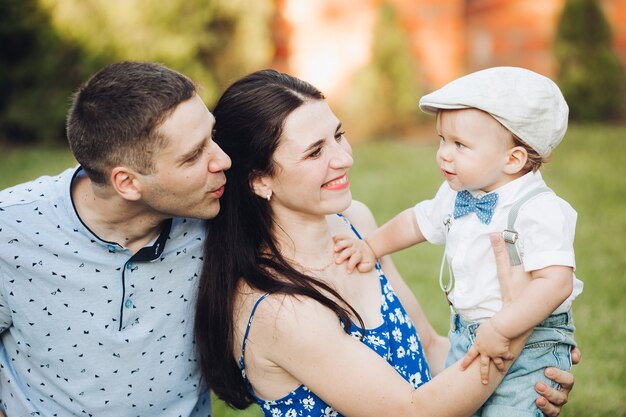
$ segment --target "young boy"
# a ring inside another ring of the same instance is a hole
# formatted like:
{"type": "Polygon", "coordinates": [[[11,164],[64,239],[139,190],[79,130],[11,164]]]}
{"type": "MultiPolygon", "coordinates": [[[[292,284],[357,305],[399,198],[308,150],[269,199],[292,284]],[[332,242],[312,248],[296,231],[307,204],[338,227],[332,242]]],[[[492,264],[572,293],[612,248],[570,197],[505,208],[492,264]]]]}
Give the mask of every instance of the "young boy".
{"type": "Polygon", "coordinates": [[[378,258],[424,241],[446,245],[444,257],[452,271],[447,285],[440,281],[452,308],[450,339],[451,345],[446,367],[463,358],[462,367],[481,355],[481,377],[485,383],[490,360],[502,371],[503,358],[510,358],[508,343],[510,339],[534,328],[524,350],[494,394],[478,413],[483,416],[530,416],[541,415],[535,405],[531,382],[542,377],[544,366],[556,366],[567,370],[571,367],[570,347],[574,345],[571,306],[573,299],[582,292],[582,283],[574,277],[575,260],[573,247],[576,213],[571,206],[547,188],[538,169],[562,139],[567,128],[568,108],[558,87],[549,79],[526,69],[511,67],[497,67],[476,72],[460,78],[421,99],[419,105],[424,112],[436,115],[440,146],[435,159],[445,179],[434,198],[407,209],[357,243],[344,236],[335,236],[338,262],[348,259],[349,267],[358,262],[357,268],[362,272],[370,271],[378,258]],[[513,264],[522,263],[533,279],[517,299],[503,308],[489,234],[503,233],[513,264]]]}

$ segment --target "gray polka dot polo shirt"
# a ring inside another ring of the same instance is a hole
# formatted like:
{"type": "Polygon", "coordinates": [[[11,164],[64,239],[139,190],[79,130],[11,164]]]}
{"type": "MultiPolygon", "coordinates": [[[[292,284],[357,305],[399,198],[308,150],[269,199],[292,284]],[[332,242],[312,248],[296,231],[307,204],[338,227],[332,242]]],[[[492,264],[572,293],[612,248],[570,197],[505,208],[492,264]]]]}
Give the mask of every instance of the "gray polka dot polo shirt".
{"type": "Polygon", "coordinates": [[[201,261],[201,249],[204,233],[203,221],[179,218],[166,223],[158,239],[134,254],[115,243],[101,240],[85,226],[75,212],[70,195],[71,182],[83,169],[69,169],[56,177],[44,177],[0,192],[0,395],[0,406],[9,417],[18,416],[210,416],[211,408],[209,391],[200,385],[200,377],[194,353],[193,332],[194,299],[201,261]]]}

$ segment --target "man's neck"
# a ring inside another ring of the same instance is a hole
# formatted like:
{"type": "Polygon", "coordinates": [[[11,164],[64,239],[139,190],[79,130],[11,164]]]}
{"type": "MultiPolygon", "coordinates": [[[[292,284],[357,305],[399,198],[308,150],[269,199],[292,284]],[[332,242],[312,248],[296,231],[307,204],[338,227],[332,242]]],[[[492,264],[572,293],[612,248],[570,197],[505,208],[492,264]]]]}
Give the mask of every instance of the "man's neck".
{"type": "Polygon", "coordinates": [[[73,203],[78,215],[86,226],[102,240],[117,243],[135,253],[157,237],[160,232],[162,223],[165,219],[152,212],[148,211],[145,206],[139,203],[123,199],[110,187],[94,185],[87,176],[75,178],[71,191],[73,203]]]}

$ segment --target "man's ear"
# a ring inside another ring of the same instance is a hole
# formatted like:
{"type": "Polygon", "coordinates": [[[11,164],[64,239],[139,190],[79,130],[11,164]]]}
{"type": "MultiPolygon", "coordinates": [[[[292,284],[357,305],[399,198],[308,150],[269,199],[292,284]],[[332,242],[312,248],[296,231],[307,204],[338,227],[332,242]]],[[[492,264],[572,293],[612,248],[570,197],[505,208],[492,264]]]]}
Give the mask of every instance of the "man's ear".
{"type": "Polygon", "coordinates": [[[505,163],[504,172],[507,174],[516,174],[520,172],[526,164],[528,157],[527,150],[520,146],[515,146],[508,151],[506,165],[505,163]]]}
{"type": "Polygon", "coordinates": [[[123,198],[130,201],[135,201],[140,199],[142,195],[142,184],[135,171],[125,166],[119,166],[112,169],[110,177],[111,184],[117,193],[123,198]]]}
{"type": "Polygon", "coordinates": [[[254,178],[250,180],[251,187],[256,195],[264,199],[270,200],[273,192],[272,187],[272,182],[270,178],[266,176],[260,176],[254,178]]]}

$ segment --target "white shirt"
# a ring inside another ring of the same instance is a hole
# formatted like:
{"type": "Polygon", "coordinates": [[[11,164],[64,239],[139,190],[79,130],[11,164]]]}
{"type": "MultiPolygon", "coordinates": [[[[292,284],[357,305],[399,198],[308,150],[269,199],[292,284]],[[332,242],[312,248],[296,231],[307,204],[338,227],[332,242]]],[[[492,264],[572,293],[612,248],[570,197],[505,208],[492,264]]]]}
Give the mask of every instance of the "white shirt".
{"type": "MultiPolygon", "coordinates": [[[[450,189],[448,183],[444,182],[433,199],[418,203],[414,208],[416,219],[422,233],[429,242],[436,244],[445,244],[447,260],[452,269],[454,277],[454,287],[449,297],[458,313],[467,320],[481,321],[491,317],[501,309],[501,299],[495,261],[489,237],[493,233],[499,233],[506,229],[508,216],[513,204],[533,189],[546,186],[539,172],[531,172],[495,190],[499,196],[492,220],[489,225],[483,224],[473,212],[454,220],[452,215],[457,192],[450,189]],[[451,221],[448,233],[443,222],[450,215],[451,221]]],[[[537,270],[553,265],[576,266],[573,246],[577,213],[567,202],[552,193],[543,193],[525,203],[518,214],[514,229],[520,234],[517,244],[525,271],[537,270]]],[[[574,276],[574,290],[564,303],[555,310],[555,314],[569,310],[573,301],[582,291],[583,283],[574,276]]],[[[476,198],[485,195],[483,191],[471,192],[476,198]]]]}

